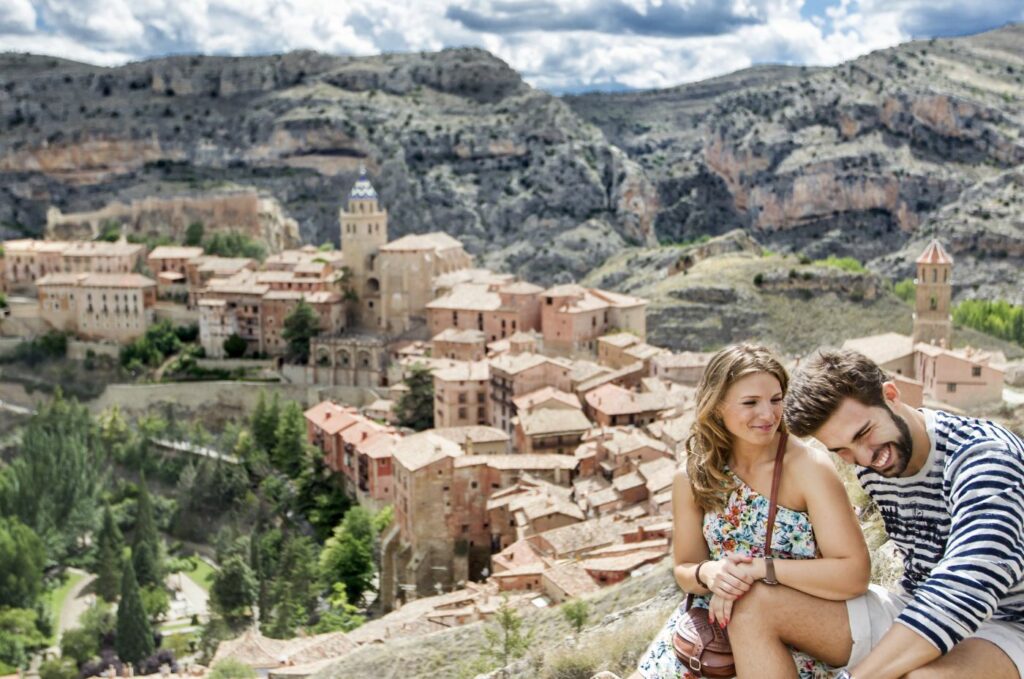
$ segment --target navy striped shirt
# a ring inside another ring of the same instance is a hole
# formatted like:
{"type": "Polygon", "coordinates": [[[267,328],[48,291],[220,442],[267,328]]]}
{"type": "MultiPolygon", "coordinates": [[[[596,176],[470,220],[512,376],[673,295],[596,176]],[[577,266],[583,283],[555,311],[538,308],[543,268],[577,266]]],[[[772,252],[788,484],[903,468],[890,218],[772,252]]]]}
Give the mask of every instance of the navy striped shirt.
{"type": "Polygon", "coordinates": [[[956,416],[922,408],[931,444],[928,460],[915,476],[887,479],[863,467],[858,470],[859,481],[879,506],[888,535],[903,553],[905,569],[901,585],[914,598],[896,619],[945,652],[970,635],[988,618],[1020,624],[1024,636],[1024,441],[1006,429],[990,421],[956,416]]]}

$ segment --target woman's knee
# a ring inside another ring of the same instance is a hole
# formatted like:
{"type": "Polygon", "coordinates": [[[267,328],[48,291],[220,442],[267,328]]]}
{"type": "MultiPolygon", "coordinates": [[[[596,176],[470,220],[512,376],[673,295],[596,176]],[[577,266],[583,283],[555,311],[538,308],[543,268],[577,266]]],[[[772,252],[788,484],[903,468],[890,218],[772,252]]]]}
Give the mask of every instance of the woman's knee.
{"type": "Polygon", "coordinates": [[[773,588],[756,582],[747,592],[734,602],[732,613],[729,624],[730,632],[735,628],[739,633],[749,625],[765,631],[768,626],[775,600],[773,588]]]}

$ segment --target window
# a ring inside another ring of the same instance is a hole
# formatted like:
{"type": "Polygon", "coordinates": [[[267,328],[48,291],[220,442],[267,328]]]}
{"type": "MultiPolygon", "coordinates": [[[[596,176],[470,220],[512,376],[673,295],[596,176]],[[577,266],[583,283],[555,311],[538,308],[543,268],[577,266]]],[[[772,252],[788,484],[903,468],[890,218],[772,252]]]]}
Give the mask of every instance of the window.
{"type": "Polygon", "coordinates": [[[933,282],[937,282],[937,273],[938,273],[937,269],[933,269],[933,282]]]}
{"type": "Polygon", "coordinates": [[[948,383],[947,386],[947,392],[950,393],[955,393],[956,391],[956,383],[948,383]]]}
{"type": "Polygon", "coordinates": [[[980,377],[982,373],[982,368],[979,366],[972,366],[972,377],[980,377]]]}
{"type": "Polygon", "coordinates": [[[467,410],[465,407],[462,407],[458,408],[458,418],[461,419],[465,419],[467,416],[467,410]]]}
{"type": "Polygon", "coordinates": [[[476,489],[478,487],[478,483],[476,481],[472,481],[471,484],[470,483],[472,489],[476,489]]]}
{"type": "Polygon", "coordinates": [[[930,310],[935,311],[933,310],[937,310],[937,300],[934,296],[930,298],[930,310]]]}

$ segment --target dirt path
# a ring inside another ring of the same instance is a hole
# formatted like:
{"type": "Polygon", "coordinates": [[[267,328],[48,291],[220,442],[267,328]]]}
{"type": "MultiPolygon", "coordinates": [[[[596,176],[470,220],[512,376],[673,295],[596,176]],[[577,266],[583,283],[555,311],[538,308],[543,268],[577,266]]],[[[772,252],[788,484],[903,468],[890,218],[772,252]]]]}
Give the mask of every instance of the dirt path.
{"type": "Polygon", "coordinates": [[[57,635],[57,640],[59,645],[60,638],[64,632],[78,627],[80,617],[89,607],[95,599],[95,595],[91,593],[87,594],[83,592],[95,581],[96,576],[74,568],[68,568],[69,572],[85,576],[72,587],[64,601],[59,615],[57,635]]]}

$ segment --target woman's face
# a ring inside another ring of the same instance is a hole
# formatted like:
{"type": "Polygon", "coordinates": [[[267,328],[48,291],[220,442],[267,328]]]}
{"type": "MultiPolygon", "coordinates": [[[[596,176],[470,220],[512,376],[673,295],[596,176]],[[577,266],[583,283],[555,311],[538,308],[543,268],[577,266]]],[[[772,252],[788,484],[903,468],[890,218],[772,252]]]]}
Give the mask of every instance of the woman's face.
{"type": "Polygon", "coordinates": [[[736,440],[756,445],[764,445],[771,441],[779,427],[783,412],[783,391],[777,378],[766,372],[757,372],[745,376],[735,381],[726,392],[719,406],[718,410],[726,428],[736,440]]]}

